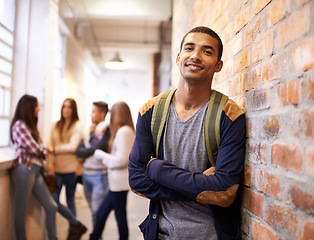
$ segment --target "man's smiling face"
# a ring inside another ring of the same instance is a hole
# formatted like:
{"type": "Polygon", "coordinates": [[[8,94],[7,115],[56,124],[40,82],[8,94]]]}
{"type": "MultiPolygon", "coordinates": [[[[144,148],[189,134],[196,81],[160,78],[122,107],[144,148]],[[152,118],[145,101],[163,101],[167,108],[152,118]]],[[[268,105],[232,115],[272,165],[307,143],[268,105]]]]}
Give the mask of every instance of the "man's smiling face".
{"type": "Polygon", "coordinates": [[[219,72],[222,67],[222,61],[218,60],[218,41],[214,38],[207,34],[203,33],[190,33],[185,37],[182,48],[179,54],[177,55],[176,62],[180,69],[180,73],[183,78],[187,81],[191,83],[200,83],[204,81],[212,81],[213,76],[215,72],[219,72]]]}

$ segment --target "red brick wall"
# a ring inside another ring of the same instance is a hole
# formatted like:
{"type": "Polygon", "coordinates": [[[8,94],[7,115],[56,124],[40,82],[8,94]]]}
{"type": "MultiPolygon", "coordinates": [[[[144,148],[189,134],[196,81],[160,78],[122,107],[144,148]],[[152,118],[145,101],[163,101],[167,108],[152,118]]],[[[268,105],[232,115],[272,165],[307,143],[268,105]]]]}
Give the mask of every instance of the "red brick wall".
{"type": "MultiPolygon", "coordinates": [[[[194,26],[205,25],[215,30],[221,37],[224,44],[224,51],[223,56],[224,66],[222,71],[215,76],[213,87],[228,95],[244,108],[247,116],[247,143],[244,178],[243,225],[242,223],[243,239],[314,239],[314,54],[314,0],[174,0],[172,51],[173,59],[178,52],[180,42],[184,34],[194,26]]],[[[177,77],[176,73],[172,73],[173,78],[177,77]]],[[[173,72],[178,68],[173,65],[173,72]]],[[[172,79],[174,85],[177,80],[172,79]]]]}

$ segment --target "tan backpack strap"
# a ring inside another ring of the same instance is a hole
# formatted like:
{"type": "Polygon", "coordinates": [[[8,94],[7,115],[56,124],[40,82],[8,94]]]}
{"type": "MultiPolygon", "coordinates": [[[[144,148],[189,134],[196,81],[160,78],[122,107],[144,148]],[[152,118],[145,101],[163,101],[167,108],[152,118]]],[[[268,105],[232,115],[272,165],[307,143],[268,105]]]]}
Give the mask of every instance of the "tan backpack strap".
{"type": "Polygon", "coordinates": [[[220,123],[221,115],[222,111],[228,100],[228,97],[219,92],[212,90],[210,99],[208,105],[206,114],[205,119],[204,127],[205,131],[205,143],[208,157],[210,162],[212,166],[216,166],[216,160],[220,144],[220,123]]]}
{"type": "Polygon", "coordinates": [[[157,97],[154,106],[151,123],[151,131],[153,139],[154,146],[155,148],[156,158],[158,158],[158,152],[160,144],[160,142],[163,130],[167,117],[168,112],[171,101],[171,100],[176,89],[159,94],[157,97]]]}

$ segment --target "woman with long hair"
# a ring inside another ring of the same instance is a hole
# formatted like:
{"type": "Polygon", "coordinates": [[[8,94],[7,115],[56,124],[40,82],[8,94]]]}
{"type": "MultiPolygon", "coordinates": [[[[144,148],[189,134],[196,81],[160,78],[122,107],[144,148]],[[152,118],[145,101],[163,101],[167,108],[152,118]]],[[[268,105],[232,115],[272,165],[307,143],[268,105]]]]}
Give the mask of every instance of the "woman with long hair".
{"type": "Polygon", "coordinates": [[[40,171],[44,159],[47,153],[47,149],[43,145],[38,132],[37,126],[39,106],[37,98],[30,95],[23,95],[20,99],[17,105],[10,129],[11,139],[15,147],[15,156],[14,167],[12,171],[12,178],[16,188],[15,201],[14,221],[16,236],[18,240],[22,240],[26,239],[25,223],[27,206],[32,192],[46,212],[46,224],[49,240],[57,239],[56,226],[56,214],[57,206],[50,193],[41,175],[40,171]]]}
{"type": "Polygon", "coordinates": [[[55,177],[59,189],[57,193],[52,194],[58,205],[58,212],[69,221],[70,226],[69,231],[68,240],[73,239],[79,239],[83,233],[85,233],[87,229],[83,224],[76,219],[75,195],[76,183],[76,173],[78,166],[78,161],[76,155],[76,151],[82,138],[82,127],[80,123],[77,109],[77,105],[74,99],[68,98],[64,100],[61,110],[61,115],[60,120],[55,123],[52,128],[48,145],[49,154],[48,163],[50,171],[55,177]],[[61,204],[59,199],[61,190],[64,185],[65,187],[67,207],[61,204]]]}
{"type": "Polygon", "coordinates": [[[109,154],[101,150],[96,150],[94,156],[98,157],[108,169],[108,173],[109,191],[98,210],[95,225],[92,233],[89,239],[99,239],[101,236],[108,216],[112,209],[115,211],[115,215],[119,230],[120,240],[124,240],[128,239],[128,229],[126,209],[127,199],[127,194],[129,189],[128,178],[128,159],[134,140],[135,134],[133,122],[130,110],[128,106],[125,102],[119,102],[114,104],[111,110],[110,129],[111,136],[109,142],[109,154]]]}

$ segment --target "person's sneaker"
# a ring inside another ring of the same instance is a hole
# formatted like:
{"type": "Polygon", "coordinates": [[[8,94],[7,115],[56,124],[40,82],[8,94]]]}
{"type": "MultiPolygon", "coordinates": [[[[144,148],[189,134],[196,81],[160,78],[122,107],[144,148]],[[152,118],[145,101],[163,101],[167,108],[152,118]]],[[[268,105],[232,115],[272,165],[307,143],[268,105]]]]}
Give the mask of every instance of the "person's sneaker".
{"type": "Polygon", "coordinates": [[[79,240],[81,237],[87,230],[86,226],[84,226],[80,221],[79,223],[75,225],[71,225],[69,230],[69,234],[67,238],[67,240],[79,240]]]}

